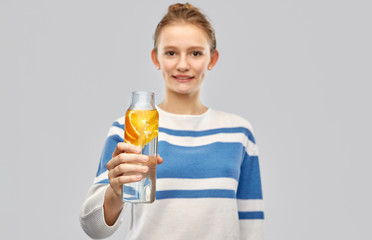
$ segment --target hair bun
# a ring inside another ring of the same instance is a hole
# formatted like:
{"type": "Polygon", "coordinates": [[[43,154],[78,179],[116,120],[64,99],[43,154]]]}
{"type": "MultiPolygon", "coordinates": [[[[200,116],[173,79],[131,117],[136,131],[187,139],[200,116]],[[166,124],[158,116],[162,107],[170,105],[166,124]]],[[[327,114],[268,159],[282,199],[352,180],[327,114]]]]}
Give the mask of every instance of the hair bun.
{"type": "Polygon", "coordinates": [[[175,3],[177,4],[173,4],[169,6],[168,10],[169,14],[170,12],[174,12],[185,9],[190,9],[194,10],[199,11],[198,8],[197,8],[192,5],[188,3],[183,4],[181,3],[175,3]]]}

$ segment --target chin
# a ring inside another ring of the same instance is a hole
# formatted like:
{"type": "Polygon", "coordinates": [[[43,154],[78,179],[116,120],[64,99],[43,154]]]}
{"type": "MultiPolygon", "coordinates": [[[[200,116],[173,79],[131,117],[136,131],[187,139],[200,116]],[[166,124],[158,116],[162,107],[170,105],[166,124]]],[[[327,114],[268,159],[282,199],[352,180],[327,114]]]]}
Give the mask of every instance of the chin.
{"type": "Polygon", "coordinates": [[[193,95],[199,92],[201,88],[201,84],[196,84],[196,82],[191,83],[185,83],[181,84],[175,83],[174,82],[170,84],[166,84],[166,90],[175,94],[182,95],[193,95]]]}
{"type": "Polygon", "coordinates": [[[199,89],[192,89],[186,88],[188,89],[181,88],[181,89],[179,88],[177,89],[172,89],[171,91],[177,94],[182,95],[194,95],[194,94],[199,92],[200,91],[200,87],[199,89]]]}

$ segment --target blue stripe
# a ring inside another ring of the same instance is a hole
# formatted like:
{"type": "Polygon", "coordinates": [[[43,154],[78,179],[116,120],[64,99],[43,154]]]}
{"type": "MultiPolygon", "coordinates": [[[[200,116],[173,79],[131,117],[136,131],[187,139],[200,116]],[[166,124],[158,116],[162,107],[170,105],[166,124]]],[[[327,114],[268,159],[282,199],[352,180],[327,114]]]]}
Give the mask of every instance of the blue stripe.
{"type": "Polygon", "coordinates": [[[101,155],[101,157],[97,172],[96,176],[98,176],[107,170],[106,163],[112,158],[112,154],[114,151],[118,142],[123,142],[123,138],[117,135],[113,135],[107,138],[103,149],[101,155]]]}
{"type": "Polygon", "coordinates": [[[114,122],[112,125],[112,126],[120,128],[124,130],[124,124],[120,124],[119,122],[114,122]]]}
{"type": "Polygon", "coordinates": [[[97,184],[109,184],[109,179],[107,178],[108,179],[104,179],[96,183],[97,184]]]}
{"type": "Polygon", "coordinates": [[[253,135],[249,129],[243,127],[225,128],[220,128],[207,130],[199,131],[195,131],[175,130],[169,129],[161,127],[160,126],[159,131],[159,132],[163,132],[170,135],[188,137],[200,137],[205,136],[222,133],[241,133],[245,134],[248,138],[248,139],[254,143],[255,143],[255,140],[253,135]]]}
{"type": "Polygon", "coordinates": [[[223,177],[227,177],[235,179],[238,181],[240,174],[240,170],[246,148],[240,143],[226,143],[218,142],[206,145],[193,147],[188,147],[173,145],[164,141],[160,141],[158,145],[159,154],[164,159],[164,163],[157,166],[157,178],[182,178],[193,179],[223,177]]]}
{"type": "Polygon", "coordinates": [[[235,192],[233,190],[229,190],[218,189],[214,190],[173,190],[157,191],[156,194],[156,198],[157,200],[174,198],[235,198],[236,196],[235,192]]]}
{"type": "Polygon", "coordinates": [[[124,185],[123,190],[126,195],[131,195],[138,198],[139,193],[136,189],[131,186],[127,185],[124,185]]]}
{"type": "Polygon", "coordinates": [[[264,212],[260,211],[253,211],[251,212],[238,212],[239,216],[239,219],[264,219],[264,212]]]}
{"type": "Polygon", "coordinates": [[[260,173],[259,164],[259,160],[257,156],[250,156],[246,154],[245,155],[244,160],[242,165],[237,194],[237,198],[240,199],[263,199],[262,192],[260,173]]]}

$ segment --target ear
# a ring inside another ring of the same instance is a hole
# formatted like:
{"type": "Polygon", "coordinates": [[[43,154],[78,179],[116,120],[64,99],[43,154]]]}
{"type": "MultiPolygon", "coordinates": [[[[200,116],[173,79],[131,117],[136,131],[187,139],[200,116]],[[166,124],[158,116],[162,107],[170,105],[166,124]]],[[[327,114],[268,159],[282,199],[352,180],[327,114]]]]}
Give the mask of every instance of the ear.
{"type": "Polygon", "coordinates": [[[212,53],[211,57],[210,62],[208,66],[208,69],[211,70],[216,64],[218,60],[219,56],[219,52],[216,50],[212,53]]]}
{"type": "Polygon", "coordinates": [[[158,70],[160,69],[160,65],[158,60],[157,57],[157,56],[154,49],[151,51],[151,56],[153,63],[158,70]]]}

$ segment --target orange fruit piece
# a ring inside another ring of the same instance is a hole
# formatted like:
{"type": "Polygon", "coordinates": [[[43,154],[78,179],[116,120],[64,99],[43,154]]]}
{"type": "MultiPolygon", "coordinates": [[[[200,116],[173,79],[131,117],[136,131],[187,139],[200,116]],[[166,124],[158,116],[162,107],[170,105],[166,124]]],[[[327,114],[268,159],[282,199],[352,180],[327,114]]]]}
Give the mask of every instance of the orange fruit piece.
{"type": "Polygon", "coordinates": [[[128,110],[126,114],[125,121],[125,142],[129,142],[134,145],[143,147],[156,137],[158,136],[158,118],[159,116],[157,110],[128,110]]]}

